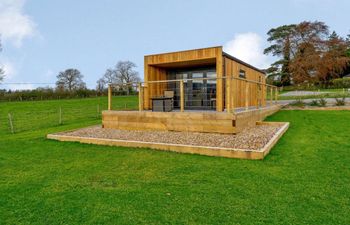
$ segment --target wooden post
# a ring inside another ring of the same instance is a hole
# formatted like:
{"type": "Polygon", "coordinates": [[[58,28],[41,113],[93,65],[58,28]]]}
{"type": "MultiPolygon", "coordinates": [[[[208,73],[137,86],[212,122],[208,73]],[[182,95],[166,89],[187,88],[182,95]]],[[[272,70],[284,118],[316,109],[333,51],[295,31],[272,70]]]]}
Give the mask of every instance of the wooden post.
{"type": "Polygon", "coordinates": [[[110,83],[108,86],[108,110],[111,110],[112,108],[112,87],[110,83]]]}
{"type": "Polygon", "coordinates": [[[270,107],[273,103],[273,89],[271,85],[270,88],[270,107]]]}
{"type": "Polygon", "coordinates": [[[248,81],[245,81],[246,86],[245,91],[245,110],[247,111],[249,108],[249,85],[248,81]]]}
{"type": "Polygon", "coordinates": [[[184,112],[184,82],[182,79],[180,82],[180,111],[183,112],[184,112]]]}
{"type": "Polygon", "coordinates": [[[142,111],[143,109],[143,90],[141,82],[139,82],[138,85],[139,93],[139,97],[138,95],[139,99],[139,111],[142,111]]]}
{"type": "Polygon", "coordinates": [[[59,125],[63,124],[62,123],[62,109],[63,108],[59,107],[59,125]]]}
{"type": "Polygon", "coordinates": [[[10,125],[11,133],[14,134],[14,129],[13,125],[12,116],[9,112],[8,114],[9,124],[10,125]]]}
{"type": "Polygon", "coordinates": [[[100,104],[97,104],[97,118],[99,118],[100,110],[100,104]]]}
{"type": "Polygon", "coordinates": [[[236,98],[235,93],[236,87],[235,89],[235,84],[233,76],[233,74],[230,81],[231,83],[231,88],[232,96],[231,94],[232,104],[232,112],[235,113],[235,104],[236,104],[235,102],[236,98]]]}
{"type": "Polygon", "coordinates": [[[279,88],[275,87],[275,104],[277,104],[278,98],[278,89],[279,88]]]}
{"type": "Polygon", "coordinates": [[[226,80],[225,84],[226,82],[226,109],[227,113],[230,113],[231,111],[231,79],[229,78],[225,78],[226,80]]]}

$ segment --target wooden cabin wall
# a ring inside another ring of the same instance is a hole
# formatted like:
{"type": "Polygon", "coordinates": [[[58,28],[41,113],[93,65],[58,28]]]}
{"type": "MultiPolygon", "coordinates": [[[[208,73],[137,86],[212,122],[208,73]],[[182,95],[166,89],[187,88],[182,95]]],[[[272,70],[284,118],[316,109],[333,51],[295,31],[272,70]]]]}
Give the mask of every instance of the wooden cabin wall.
{"type": "MultiPolygon", "coordinates": [[[[260,88],[258,85],[251,83],[239,80],[233,80],[230,84],[228,81],[225,85],[226,89],[228,85],[231,85],[231,107],[245,107],[246,90],[246,86],[249,85],[249,106],[265,105],[264,88],[261,84],[260,88]]],[[[265,84],[265,76],[263,73],[241,64],[225,56],[224,57],[224,73],[226,77],[232,77],[239,78],[239,74],[240,70],[244,70],[246,75],[246,79],[249,80],[259,81],[259,76],[261,82],[265,84]]],[[[226,108],[228,103],[226,102],[226,108]]]]}
{"type": "MultiPolygon", "coordinates": [[[[144,61],[144,80],[146,83],[146,87],[144,90],[144,109],[151,109],[151,98],[155,96],[163,95],[164,90],[166,90],[166,83],[160,84],[147,84],[147,81],[162,80],[166,80],[166,69],[172,67],[172,65],[176,65],[178,67],[184,67],[194,65],[198,66],[203,65],[212,65],[218,62],[222,65],[222,47],[213,47],[211,48],[207,48],[176,52],[167,53],[152,55],[145,56],[144,61]]],[[[217,99],[218,108],[223,110],[223,95],[220,95],[217,99]]],[[[219,71],[218,76],[222,76],[222,66],[220,66],[219,71]]],[[[218,82],[218,88],[221,84],[221,89],[223,92],[222,81],[218,82]]]]}
{"type": "MultiPolygon", "coordinates": [[[[151,109],[151,98],[153,97],[162,96],[165,90],[166,90],[167,84],[165,83],[149,83],[145,85],[144,92],[144,108],[147,109],[151,109]]],[[[148,75],[147,77],[147,81],[154,81],[167,80],[166,73],[166,71],[167,70],[152,66],[148,66],[147,71],[148,75]]]]}

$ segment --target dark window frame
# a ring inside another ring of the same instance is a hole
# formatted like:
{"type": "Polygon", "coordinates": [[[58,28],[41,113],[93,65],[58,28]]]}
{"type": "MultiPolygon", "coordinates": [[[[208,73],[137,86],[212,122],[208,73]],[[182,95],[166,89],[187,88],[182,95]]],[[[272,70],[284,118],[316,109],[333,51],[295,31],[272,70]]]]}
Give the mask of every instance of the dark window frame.
{"type": "Polygon", "coordinates": [[[239,77],[242,78],[246,79],[244,78],[246,78],[246,74],[245,70],[240,69],[239,73],[239,77]]]}

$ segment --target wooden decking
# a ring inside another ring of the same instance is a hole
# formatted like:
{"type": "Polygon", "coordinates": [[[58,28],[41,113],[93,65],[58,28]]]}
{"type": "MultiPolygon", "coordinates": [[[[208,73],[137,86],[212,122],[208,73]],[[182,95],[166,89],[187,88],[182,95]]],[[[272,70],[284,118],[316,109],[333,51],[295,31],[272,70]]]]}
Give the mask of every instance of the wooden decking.
{"type": "Polygon", "coordinates": [[[140,111],[102,111],[102,124],[104,128],[109,128],[129,130],[152,130],[175,131],[200,132],[218,133],[235,134],[247,127],[251,127],[255,126],[257,121],[262,121],[268,116],[274,113],[280,109],[280,106],[276,105],[270,106],[258,109],[252,109],[244,111],[240,111],[233,113],[210,111],[197,111],[175,112],[162,112],[140,111]]]}

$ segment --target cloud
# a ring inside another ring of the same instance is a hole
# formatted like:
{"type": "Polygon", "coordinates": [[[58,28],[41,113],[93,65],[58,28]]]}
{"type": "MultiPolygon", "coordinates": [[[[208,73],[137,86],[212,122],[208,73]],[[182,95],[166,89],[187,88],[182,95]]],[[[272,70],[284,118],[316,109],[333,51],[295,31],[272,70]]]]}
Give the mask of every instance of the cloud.
{"type": "Polygon", "coordinates": [[[4,71],[5,79],[12,79],[17,73],[17,72],[14,65],[13,64],[13,63],[7,60],[2,60],[1,67],[4,71]]]}
{"type": "Polygon", "coordinates": [[[5,89],[9,89],[14,91],[15,90],[30,90],[35,89],[34,85],[30,84],[26,84],[25,83],[21,84],[7,84],[5,87],[5,89]]]}
{"type": "Polygon", "coordinates": [[[250,64],[259,68],[264,69],[269,67],[271,63],[269,57],[263,54],[263,46],[262,37],[255,33],[248,32],[250,33],[244,33],[236,34],[232,40],[227,42],[224,46],[224,51],[229,54],[250,64]]]}
{"type": "Polygon", "coordinates": [[[21,47],[23,40],[27,38],[35,36],[37,32],[36,29],[36,25],[32,19],[32,18],[27,15],[23,12],[23,8],[26,0],[0,0],[0,31],[1,37],[4,42],[8,41],[12,42],[15,47],[21,47]]]}

